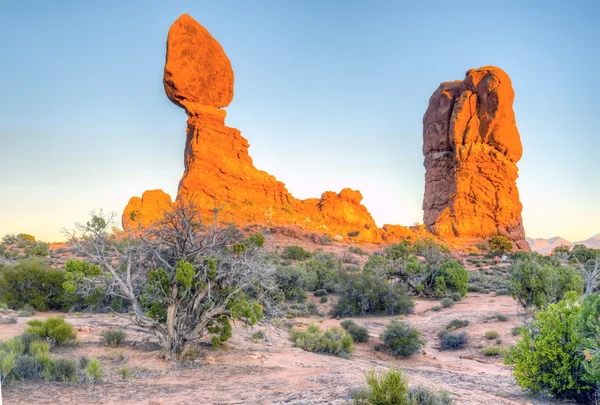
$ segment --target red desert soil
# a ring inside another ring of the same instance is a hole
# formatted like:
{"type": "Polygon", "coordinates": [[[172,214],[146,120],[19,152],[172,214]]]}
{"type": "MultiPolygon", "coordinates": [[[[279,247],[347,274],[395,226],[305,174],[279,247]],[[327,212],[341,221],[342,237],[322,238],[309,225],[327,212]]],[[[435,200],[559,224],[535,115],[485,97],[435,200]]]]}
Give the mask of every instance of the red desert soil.
{"type": "MultiPolygon", "coordinates": [[[[515,302],[511,297],[469,293],[468,297],[451,308],[436,312],[426,310],[439,302],[418,299],[414,314],[404,318],[423,332],[429,342],[424,352],[404,361],[374,350],[384,326],[395,317],[355,318],[356,322],[367,327],[372,337],[369,342],[356,344],[356,350],[349,360],[306,352],[291,345],[288,329],[265,323],[249,329],[237,327],[227,347],[215,350],[207,344],[201,347],[197,360],[185,365],[159,360],[157,348],[148,334],[118,317],[106,315],[65,316],[78,330],[78,337],[83,346],[72,349],[63,349],[60,355],[68,357],[86,356],[100,358],[106,375],[104,382],[93,386],[26,382],[13,383],[4,389],[5,404],[251,404],[344,404],[349,398],[349,393],[363,385],[365,371],[373,369],[383,371],[392,365],[401,367],[409,377],[411,385],[423,385],[436,389],[446,389],[454,395],[457,404],[548,404],[547,400],[534,400],[521,394],[512,377],[510,368],[503,365],[500,357],[483,357],[481,348],[497,343],[485,340],[484,333],[489,330],[499,331],[503,347],[515,343],[510,328],[521,323],[515,302]],[[464,329],[470,337],[468,348],[456,351],[439,351],[437,334],[451,319],[467,319],[472,323],[464,329]],[[127,344],[117,349],[100,344],[100,331],[111,326],[123,326],[128,333],[127,344]],[[261,329],[267,338],[255,344],[249,336],[261,329]],[[120,377],[120,369],[126,366],[132,376],[125,380],[120,377]],[[493,318],[497,314],[508,315],[509,321],[501,322],[493,318]]],[[[23,333],[27,318],[19,318],[18,323],[0,327],[0,340],[23,333]]],[[[291,321],[300,328],[311,323],[324,327],[339,325],[340,320],[315,318],[296,318],[291,321]]],[[[328,313],[336,299],[331,295],[330,303],[318,305],[321,312],[328,313]]],[[[51,313],[37,313],[36,318],[47,318],[51,313]]]]}

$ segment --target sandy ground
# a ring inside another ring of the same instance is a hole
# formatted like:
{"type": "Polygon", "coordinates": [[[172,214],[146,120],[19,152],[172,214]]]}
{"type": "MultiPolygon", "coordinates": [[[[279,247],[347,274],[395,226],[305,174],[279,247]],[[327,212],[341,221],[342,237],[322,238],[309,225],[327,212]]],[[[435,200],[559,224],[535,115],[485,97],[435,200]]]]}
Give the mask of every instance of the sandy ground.
{"type": "MultiPolygon", "coordinates": [[[[4,389],[5,405],[20,404],[291,404],[343,404],[349,400],[349,393],[363,385],[365,372],[369,370],[385,370],[392,365],[401,367],[409,377],[410,384],[448,390],[454,395],[457,404],[549,404],[548,400],[532,399],[521,394],[512,377],[510,367],[504,366],[500,357],[486,357],[481,354],[482,347],[497,344],[484,338],[485,331],[492,330],[499,332],[503,348],[515,343],[510,328],[521,323],[515,301],[511,297],[471,294],[452,308],[437,312],[426,310],[440,302],[432,300],[417,300],[415,314],[403,318],[422,331],[428,342],[423,352],[405,360],[395,358],[374,349],[381,342],[378,336],[393,317],[355,318],[356,322],[367,327],[372,337],[369,342],[357,344],[354,354],[347,360],[335,357],[310,353],[293,347],[286,328],[264,323],[253,328],[236,327],[233,337],[225,348],[215,349],[207,345],[202,346],[197,360],[184,365],[158,359],[158,352],[150,335],[114,316],[102,315],[76,316],[66,315],[66,319],[78,328],[78,339],[83,342],[81,347],[63,350],[59,355],[70,357],[84,356],[100,358],[105,372],[105,382],[93,386],[26,382],[13,383],[4,389]],[[440,351],[438,333],[451,319],[468,319],[471,324],[464,329],[470,337],[468,348],[456,351],[440,351]],[[100,344],[100,332],[105,328],[118,325],[123,326],[129,335],[126,344],[117,349],[100,344]],[[267,338],[257,343],[250,340],[251,333],[263,330],[267,338]],[[119,370],[127,366],[131,376],[126,379],[121,378],[119,370]],[[509,321],[501,322],[493,317],[497,314],[509,315],[509,321]]],[[[0,340],[23,333],[27,318],[19,318],[18,324],[0,325],[0,340]]],[[[298,328],[314,322],[322,327],[339,325],[340,320],[314,317],[291,320],[298,328]]],[[[322,311],[328,309],[335,301],[332,296],[326,308],[320,303],[322,311]]],[[[42,318],[52,315],[44,313],[34,316],[42,318]]]]}

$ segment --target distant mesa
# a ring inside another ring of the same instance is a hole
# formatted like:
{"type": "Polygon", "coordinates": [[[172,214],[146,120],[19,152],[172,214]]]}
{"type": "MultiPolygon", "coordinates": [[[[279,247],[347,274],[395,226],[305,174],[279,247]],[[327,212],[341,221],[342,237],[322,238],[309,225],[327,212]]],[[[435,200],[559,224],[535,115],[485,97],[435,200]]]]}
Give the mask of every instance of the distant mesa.
{"type": "MultiPolygon", "coordinates": [[[[327,234],[334,240],[352,240],[374,243],[393,243],[417,234],[413,230],[399,225],[386,225],[379,230],[365,206],[361,204],[363,196],[359,191],[345,188],[339,192],[326,191],[320,197],[301,200],[294,198],[282,183],[273,176],[254,167],[248,152],[249,144],[239,130],[225,126],[226,108],[232,100],[234,92],[234,75],[229,59],[220,45],[205,28],[185,13],[171,27],[168,34],[164,81],[165,92],[171,101],[185,110],[188,115],[183,177],[180,181],[176,200],[192,200],[207,218],[211,217],[215,205],[224,207],[219,216],[221,221],[244,225],[252,223],[270,226],[285,226],[295,234],[304,231],[327,234]]],[[[520,202],[515,182],[517,175],[516,162],[520,159],[522,150],[512,108],[513,92],[509,77],[499,68],[486,67],[468,71],[465,81],[443,83],[432,97],[423,121],[423,134],[426,175],[425,198],[423,205],[427,230],[443,238],[486,238],[499,233],[509,236],[520,250],[529,250],[522,227],[520,202]]],[[[152,190],[131,199],[124,211],[122,219],[124,230],[153,223],[171,203],[171,197],[160,190],[152,190]]]]}
{"type": "MultiPolygon", "coordinates": [[[[383,239],[371,215],[361,203],[363,197],[361,192],[346,188],[337,193],[330,191],[324,192],[321,197],[304,200],[296,199],[289,193],[284,184],[271,175],[255,168],[248,152],[249,144],[239,130],[225,126],[226,113],[224,109],[233,99],[234,74],[229,59],[220,45],[205,28],[188,15],[182,15],[170,28],[167,41],[167,50],[164,78],[165,92],[172,102],[185,109],[188,116],[187,135],[184,160],[185,170],[179,185],[177,199],[190,199],[209,217],[216,204],[220,206],[226,203],[220,215],[220,220],[238,224],[259,223],[267,225],[298,225],[308,231],[315,231],[331,235],[332,237],[377,243],[383,239]]],[[[170,202],[170,197],[160,190],[146,191],[142,198],[133,197],[125,209],[122,221],[125,229],[154,222],[165,207],[164,202],[170,202]]],[[[385,237],[394,238],[391,234],[381,231],[385,237]]],[[[397,228],[394,235],[400,233],[397,228]]]]}
{"type": "Polygon", "coordinates": [[[464,81],[443,82],[430,98],[429,105],[423,119],[423,148],[426,184],[423,204],[424,222],[429,232],[444,238],[485,238],[499,234],[505,235],[513,241],[517,250],[530,250],[525,238],[521,214],[522,208],[516,184],[518,173],[516,164],[522,156],[522,147],[513,109],[514,93],[509,75],[497,67],[488,66],[469,70],[464,81]]]}

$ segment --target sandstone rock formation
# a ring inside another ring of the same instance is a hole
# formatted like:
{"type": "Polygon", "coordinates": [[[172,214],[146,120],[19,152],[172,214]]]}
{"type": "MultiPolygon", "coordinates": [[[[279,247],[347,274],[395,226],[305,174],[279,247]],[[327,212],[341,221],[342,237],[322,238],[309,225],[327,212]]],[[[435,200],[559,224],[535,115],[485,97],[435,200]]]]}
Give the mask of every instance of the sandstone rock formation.
{"type": "MultiPolygon", "coordinates": [[[[206,29],[188,15],[182,15],[171,27],[168,35],[164,82],[166,94],[173,103],[185,109],[188,116],[185,155],[185,170],[179,186],[177,199],[190,199],[209,217],[214,207],[223,207],[220,216],[220,220],[239,224],[258,223],[269,225],[297,225],[306,229],[366,242],[379,242],[380,235],[373,219],[365,207],[360,204],[362,197],[361,193],[347,188],[338,193],[327,191],[321,197],[298,201],[289,193],[284,184],[265,172],[255,168],[248,152],[249,144],[239,130],[225,126],[225,108],[232,101],[234,76],[229,59],[220,45],[206,29]]],[[[135,197],[131,199],[123,214],[123,225],[125,229],[154,222],[164,207],[163,202],[171,199],[159,190],[144,193],[142,199],[135,197]]]]}
{"type": "Polygon", "coordinates": [[[518,173],[516,164],[522,156],[522,147],[512,108],[514,93],[509,76],[499,68],[489,66],[469,70],[464,81],[443,82],[430,98],[428,109],[423,118],[423,148],[426,184],[423,204],[424,222],[430,232],[445,238],[485,238],[499,233],[512,239],[517,250],[530,250],[525,238],[521,215],[522,208],[516,184],[518,173]]]}

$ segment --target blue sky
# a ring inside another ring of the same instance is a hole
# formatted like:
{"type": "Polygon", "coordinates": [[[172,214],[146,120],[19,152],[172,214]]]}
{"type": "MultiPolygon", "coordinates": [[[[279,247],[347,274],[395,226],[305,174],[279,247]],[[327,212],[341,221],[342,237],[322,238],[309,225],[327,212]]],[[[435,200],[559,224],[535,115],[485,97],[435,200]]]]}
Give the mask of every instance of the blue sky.
{"type": "Polygon", "coordinates": [[[48,241],[62,240],[61,229],[86,219],[90,209],[122,211],[130,197],[158,187],[174,196],[182,173],[186,114],[165,97],[162,82],[167,30],[180,14],[188,13],[207,28],[227,52],[235,73],[235,97],[228,109],[227,125],[240,129],[249,142],[255,166],[278,177],[297,198],[318,197],[324,190],[359,189],[376,222],[410,225],[421,220],[424,183],[422,144],[422,118],[432,93],[442,81],[463,79],[467,69],[496,64],[510,74],[516,94],[514,107],[524,149],[518,183],[526,232],[530,237],[562,236],[575,242],[600,232],[599,126],[600,82],[596,78],[600,55],[599,5],[595,2],[518,1],[476,5],[443,1],[154,1],[0,1],[0,75],[3,79],[0,105],[0,234],[26,232],[48,241]]]}

